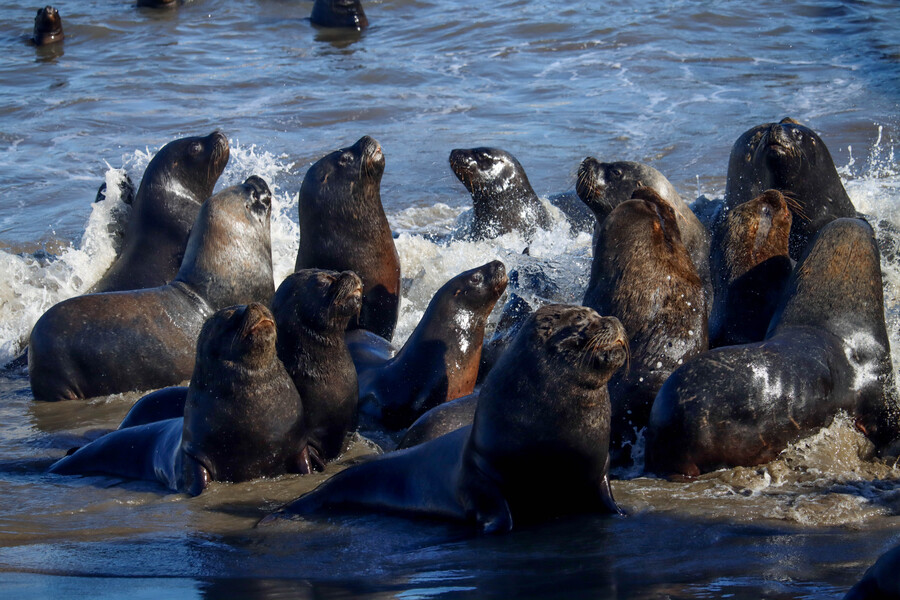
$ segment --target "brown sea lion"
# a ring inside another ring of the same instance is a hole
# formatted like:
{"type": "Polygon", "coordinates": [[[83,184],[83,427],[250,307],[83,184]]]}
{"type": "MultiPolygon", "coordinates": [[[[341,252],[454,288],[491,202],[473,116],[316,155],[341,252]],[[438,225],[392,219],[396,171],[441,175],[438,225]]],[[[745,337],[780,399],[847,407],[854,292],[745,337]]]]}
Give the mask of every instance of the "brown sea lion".
{"type": "Polygon", "coordinates": [[[872,228],[862,219],[837,219],[821,229],[794,270],[763,342],[717,348],[694,358],[671,375],[655,398],[647,434],[647,467],[655,472],[694,475],[716,469],[757,465],[774,459],[786,446],[830,424],[840,410],[852,415],[877,448],[884,448],[900,436],[889,345],[884,318],[883,292],[879,252],[872,228]]]}
{"type": "Polygon", "coordinates": [[[344,339],[346,329],[350,321],[358,316],[362,300],[362,281],[352,272],[340,273],[316,269],[300,270],[286,278],[279,287],[272,300],[272,310],[278,330],[277,348],[279,357],[285,366],[302,398],[311,453],[322,462],[337,458],[345,449],[348,434],[357,427],[358,386],[356,370],[344,339]]]}
{"type": "Polygon", "coordinates": [[[213,189],[229,158],[229,148],[227,138],[217,131],[205,137],[189,137],[170,142],[160,149],[148,165],[133,203],[120,256],[103,277],[91,288],[92,292],[124,291],[157,287],[170,282],[178,272],[184,255],[189,234],[203,202],[212,195],[213,189]]]}
{"type": "Polygon", "coordinates": [[[669,375],[685,361],[708,349],[708,339],[706,299],[700,278],[682,241],[676,214],[670,204],[651,188],[639,188],[634,191],[632,200],[617,205],[600,225],[589,282],[583,303],[601,313],[617,317],[622,323],[627,333],[631,357],[629,368],[615,374],[608,385],[612,410],[610,455],[614,464],[626,464],[638,434],[647,424],[654,397],[669,375]]]}
{"type": "Polygon", "coordinates": [[[237,303],[269,300],[274,292],[269,224],[272,194],[265,182],[257,176],[252,176],[243,184],[221,191],[203,204],[189,239],[182,266],[173,282],[161,287],[135,291],[92,294],[71,298],[52,306],[35,324],[29,340],[29,373],[35,400],[79,399],[177,384],[189,378],[193,370],[197,337],[205,320],[217,309],[237,303]]]}
{"type": "Polygon", "coordinates": [[[197,343],[196,367],[191,378],[184,416],[118,430],[98,439],[51,465],[50,472],[60,474],[106,474],[129,479],[156,481],[172,490],[197,495],[212,481],[238,482],[292,472],[308,473],[310,469],[306,448],[306,437],[300,398],[289,376],[275,353],[276,330],[271,314],[262,304],[221,309],[204,324],[197,343]]]}
{"type": "Polygon", "coordinates": [[[713,236],[710,262],[714,281],[714,304],[710,318],[710,346],[715,347],[761,341],[764,337],[785,285],[794,267],[788,253],[789,235],[792,219],[790,210],[784,196],[776,190],[768,190],[756,198],[737,206],[727,213],[719,224],[713,236]]]}
{"type": "Polygon", "coordinates": [[[843,186],[827,147],[815,132],[791,118],[786,118],[778,123],[768,123],[754,127],[742,134],[734,144],[730,153],[725,195],[725,209],[729,210],[758,196],[768,189],[776,189],[790,198],[793,217],[790,238],[790,256],[795,259],[801,255],[809,239],[825,224],[837,218],[858,216],[856,211],[843,186]]]}
{"type": "Polygon", "coordinates": [[[62,20],[57,9],[49,5],[43,8],[38,9],[35,18],[33,32],[31,39],[35,45],[40,46],[51,44],[63,41],[64,35],[62,24],[62,20]]]}
{"type": "Polygon", "coordinates": [[[534,191],[519,161],[508,152],[495,148],[480,147],[476,148],[452,150],[449,160],[451,169],[471,194],[473,201],[473,218],[467,237],[474,239],[490,239],[514,231],[520,231],[528,238],[534,235],[537,228],[547,229],[550,224],[549,214],[534,191]]]}
{"type": "Polygon", "coordinates": [[[315,268],[356,273],[363,281],[363,304],[358,322],[352,322],[350,327],[367,329],[390,341],[398,318],[400,285],[400,264],[390,228],[380,199],[380,183],[385,167],[384,155],[378,141],[365,135],[352,146],[331,153],[318,161],[307,171],[300,189],[299,206],[300,244],[294,271],[315,268]]]}
{"type": "Polygon", "coordinates": [[[605,385],[612,373],[625,362],[625,330],[615,318],[602,317],[586,307],[550,305],[538,309],[523,325],[512,344],[483,385],[473,425],[409,449],[390,453],[340,472],[313,491],[263,520],[268,523],[277,518],[306,517],[323,510],[340,507],[399,512],[473,522],[484,532],[506,532],[516,525],[577,513],[618,513],[608,480],[609,403],[605,385]],[[536,475],[552,473],[553,485],[535,485],[536,475]]]}
{"type": "Polygon", "coordinates": [[[480,267],[465,272],[451,279],[436,292],[418,325],[396,356],[380,365],[358,365],[360,410],[378,423],[395,430],[409,426],[417,417],[434,406],[471,393],[475,385],[480,361],[486,321],[508,282],[504,265],[499,261],[493,261],[480,267]]]}
{"type": "Polygon", "coordinates": [[[313,24],[321,27],[342,28],[347,28],[359,31],[368,27],[369,23],[362,6],[361,0],[315,0],[310,19],[313,24]]]}

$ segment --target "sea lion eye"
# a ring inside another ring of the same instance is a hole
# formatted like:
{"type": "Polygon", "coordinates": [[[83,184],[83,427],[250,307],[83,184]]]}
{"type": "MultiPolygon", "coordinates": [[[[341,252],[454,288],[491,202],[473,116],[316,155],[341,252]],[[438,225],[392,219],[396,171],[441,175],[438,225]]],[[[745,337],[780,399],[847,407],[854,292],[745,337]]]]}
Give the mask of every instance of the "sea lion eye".
{"type": "Polygon", "coordinates": [[[481,272],[476,272],[470,277],[470,281],[474,284],[477,285],[482,283],[484,278],[481,272]]]}
{"type": "Polygon", "coordinates": [[[616,168],[612,168],[609,172],[609,177],[614,180],[621,180],[623,177],[623,173],[620,169],[616,168]]]}
{"type": "Polygon", "coordinates": [[[190,147],[189,150],[190,154],[194,155],[198,155],[202,152],[203,148],[202,144],[199,142],[193,142],[190,147]]]}
{"type": "Polygon", "coordinates": [[[349,152],[342,152],[340,156],[338,161],[340,166],[347,166],[352,162],[353,158],[352,154],[349,152]]]}

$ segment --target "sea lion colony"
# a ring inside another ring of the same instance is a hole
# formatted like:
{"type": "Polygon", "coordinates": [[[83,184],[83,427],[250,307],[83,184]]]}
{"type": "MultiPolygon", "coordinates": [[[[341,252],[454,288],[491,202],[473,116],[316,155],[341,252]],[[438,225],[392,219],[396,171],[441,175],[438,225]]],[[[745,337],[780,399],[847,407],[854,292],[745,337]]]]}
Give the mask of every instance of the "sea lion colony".
{"type": "MultiPolygon", "coordinates": [[[[631,464],[630,448],[645,438],[648,473],[694,475],[726,466],[762,464],[799,438],[827,424],[840,411],[848,412],[880,452],[894,452],[900,431],[884,314],[879,252],[872,229],[835,188],[836,172],[821,138],[794,120],[755,127],[739,138],[732,151],[725,200],[705,204],[701,221],[657,170],[637,163],[602,163],[590,157],[581,166],[575,191],[596,216],[593,264],[583,306],[516,307],[516,321],[502,341],[490,340],[493,365],[480,388],[473,388],[484,341],[484,321],[508,284],[504,267],[496,261],[457,276],[436,294],[421,324],[400,352],[389,343],[397,318],[399,264],[378,192],[385,162],[381,146],[370,137],[321,158],[304,177],[299,207],[302,241],[294,275],[274,294],[268,233],[269,191],[258,176],[209,198],[201,207],[175,281],[161,288],[89,295],[62,302],[37,323],[31,339],[30,375],[36,399],[76,398],[180,383],[191,375],[191,386],[170,392],[132,426],[118,430],[141,463],[127,476],[154,479],[175,490],[198,494],[210,480],[234,481],[287,472],[307,473],[338,457],[359,422],[359,406],[379,407],[365,427],[403,430],[429,409],[469,394],[456,418],[442,417],[415,446],[351,468],[275,515],[309,515],[330,506],[348,504],[473,521],[484,531],[504,531],[519,523],[575,512],[618,512],[609,483],[609,464],[631,464]],[[187,337],[197,348],[168,382],[137,365],[118,366],[106,354],[167,353],[172,337],[187,337]],[[572,501],[551,509],[526,494],[528,465],[564,470],[572,501]],[[173,332],[142,332],[141,313],[169,310],[166,295],[185,295],[189,323],[173,332]],[[242,459],[236,467],[217,454],[217,440],[244,436],[264,446],[269,460],[242,459]],[[279,373],[265,384],[284,390],[262,392],[255,371],[262,362],[279,373]],[[360,487],[374,477],[385,477],[405,490],[360,487]],[[222,407],[236,397],[251,399],[240,417],[222,407]],[[279,424],[266,433],[252,424],[279,424]],[[156,466],[162,445],[166,467],[156,466]],[[107,327],[114,304],[117,324],[107,327]],[[115,390],[94,383],[117,381],[115,390]]],[[[122,473],[116,438],[101,438],[52,466],[57,473],[122,473]]],[[[505,178],[504,193],[524,181],[520,199],[533,196],[521,165],[506,152],[481,148],[477,154],[502,158],[503,170],[488,160],[466,162],[464,182],[488,180],[491,169],[505,178]]],[[[495,235],[502,223],[480,223],[491,211],[481,210],[459,236],[495,235]]],[[[223,151],[203,151],[196,143],[178,146],[211,161],[210,173],[223,163],[223,151]]],[[[542,220],[524,219],[522,233],[529,237],[542,220]]],[[[459,176],[464,151],[454,151],[450,165],[459,176]]],[[[221,133],[203,139],[216,149],[221,133]]]]}

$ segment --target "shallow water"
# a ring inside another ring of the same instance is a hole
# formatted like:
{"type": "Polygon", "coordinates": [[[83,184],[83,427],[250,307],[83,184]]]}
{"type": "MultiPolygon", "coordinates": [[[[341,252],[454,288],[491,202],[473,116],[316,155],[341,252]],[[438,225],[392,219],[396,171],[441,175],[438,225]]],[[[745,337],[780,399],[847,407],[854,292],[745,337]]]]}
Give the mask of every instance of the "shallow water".
{"type": "MultiPolygon", "coordinates": [[[[900,226],[900,165],[894,151],[900,127],[900,6],[892,2],[625,2],[613,7],[597,2],[372,1],[365,4],[372,27],[360,36],[315,30],[306,19],[313,2],[280,0],[190,1],[173,11],[151,11],[122,3],[88,0],[60,8],[67,37],[61,48],[37,49],[26,44],[35,8],[0,7],[0,186],[0,362],[16,355],[35,320],[53,303],[83,291],[100,276],[115,254],[110,233],[118,199],[91,205],[98,185],[128,172],[136,184],[154,151],[174,138],[222,129],[233,148],[220,188],[259,173],[274,188],[273,251],[278,281],[291,271],[297,247],[296,194],[307,167],[324,154],[368,134],[381,141],[387,160],[381,195],[395,232],[405,280],[398,340],[408,337],[435,289],[456,273],[496,258],[521,271],[545,269],[556,286],[527,292],[559,301],[580,301],[590,263],[590,236],[572,236],[562,221],[539,233],[524,258],[525,241],[513,234],[491,242],[436,244],[431,236],[447,234],[471,199],[446,162],[451,148],[494,145],[516,154],[541,197],[572,188],[578,163],[586,156],[648,162],[666,174],[685,198],[722,196],[729,149],[738,135],[753,125],[792,116],[815,128],[829,147],[856,207],[870,216],[885,241],[887,228],[900,226]]],[[[136,395],[79,403],[35,404],[21,372],[0,378],[0,595],[28,597],[401,597],[839,598],[879,554],[900,542],[900,468],[871,459],[864,439],[843,419],[762,468],[725,470],[693,481],[662,481],[624,473],[613,489],[629,517],[565,519],[496,537],[477,537],[465,526],[376,515],[351,515],[253,530],[258,517],[319,483],[325,475],[215,486],[196,499],[164,493],[151,484],[45,475],[46,467],[67,450],[115,426],[136,395]]],[[[900,365],[900,273],[895,252],[883,256],[886,306],[896,365],[900,365]]],[[[553,485],[553,473],[535,473],[535,485],[553,485]]],[[[361,441],[346,462],[372,449],[361,441]]]]}

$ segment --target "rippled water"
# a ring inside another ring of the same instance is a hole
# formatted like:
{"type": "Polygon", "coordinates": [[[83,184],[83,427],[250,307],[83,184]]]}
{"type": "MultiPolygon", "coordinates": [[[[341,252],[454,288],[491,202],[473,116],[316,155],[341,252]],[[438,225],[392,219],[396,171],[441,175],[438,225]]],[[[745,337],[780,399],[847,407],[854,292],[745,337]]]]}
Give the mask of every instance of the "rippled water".
{"type": "MultiPolygon", "coordinates": [[[[561,221],[536,236],[529,258],[520,255],[525,241],[513,234],[491,242],[436,244],[425,235],[446,233],[471,201],[446,162],[451,148],[495,145],[516,154],[541,197],[572,188],[582,158],[647,161],[668,176],[685,198],[722,195],[730,145],[746,128],[792,115],[818,131],[830,149],[857,209],[873,216],[877,229],[900,226],[900,163],[894,153],[900,127],[900,6],[893,2],[592,2],[371,1],[365,4],[372,27],[360,36],[314,29],[306,18],[313,2],[279,0],[189,1],[174,11],[156,11],[100,0],[88,0],[59,7],[67,37],[62,47],[37,49],[26,44],[35,8],[0,7],[0,230],[0,361],[16,354],[35,320],[53,303],[87,289],[113,258],[110,224],[116,203],[90,204],[100,183],[127,171],[136,183],[155,150],[174,138],[222,129],[232,142],[232,157],[219,188],[257,172],[274,187],[273,248],[278,281],[291,271],[297,247],[296,192],[309,163],[367,133],[381,141],[387,160],[381,195],[396,233],[405,282],[398,339],[409,335],[433,293],[448,277],[497,257],[511,268],[544,265],[559,287],[546,293],[558,300],[579,301],[590,265],[590,236],[571,236],[561,221]]],[[[340,517],[263,531],[251,528],[262,514],[319,483],[325,475],[215,486],[196,499],[164,493],[151,484],[45,475],[46,467],[67,449],[115,426],[135,396],[45,405],[32,402],[27,377],[16,373],[0,376],[0,593],[5,597],[325,597],[654,597],[839,598],[881,552],[900,542],[900,469],[871,459],[865,440],[843,419],[763,467],[718,472],[693,481],[665,481],[624,474],[613,489],[629,517],[566,519],[496,537],[476,537],[466,527],[373,515],[340,517]]],[[[900,342],[900,273],[896,254],[884,255],[885,296],[896,366],[900,342]]],[[[535,473],[535,486],[553,485],[553,473],[535,473]]],[[[372,449],[361,441],[347,461],[372,449]]]]}

